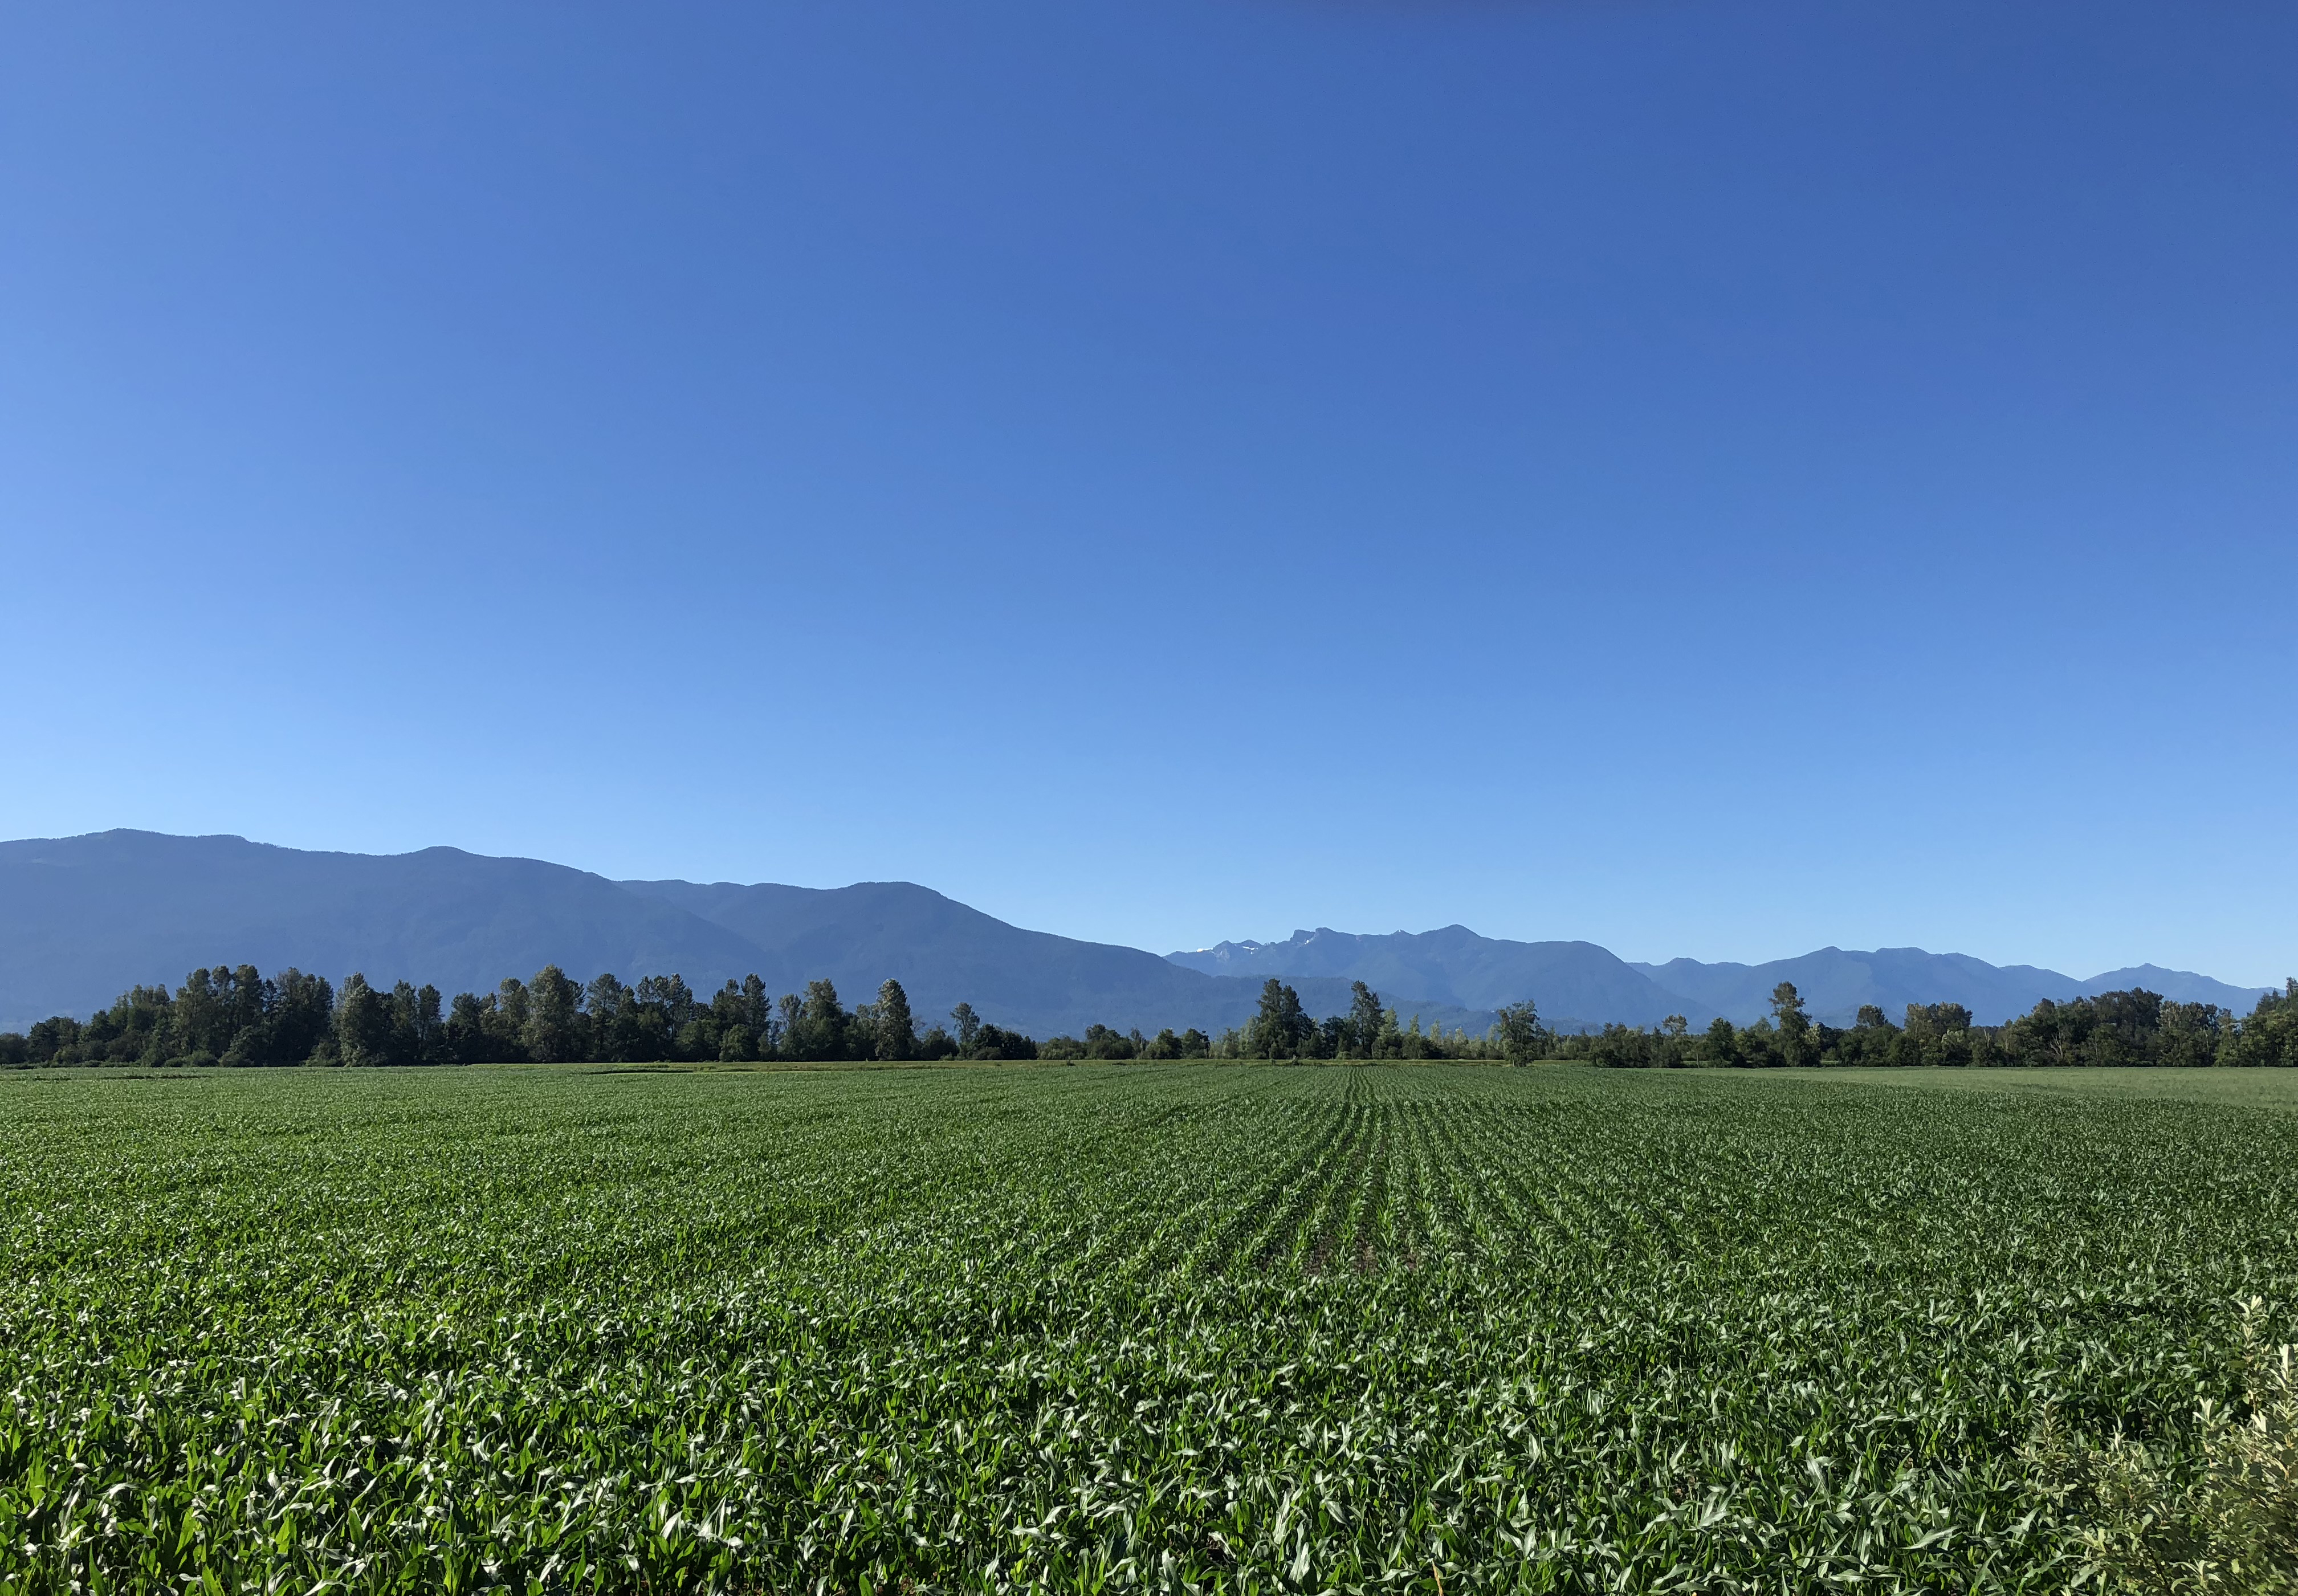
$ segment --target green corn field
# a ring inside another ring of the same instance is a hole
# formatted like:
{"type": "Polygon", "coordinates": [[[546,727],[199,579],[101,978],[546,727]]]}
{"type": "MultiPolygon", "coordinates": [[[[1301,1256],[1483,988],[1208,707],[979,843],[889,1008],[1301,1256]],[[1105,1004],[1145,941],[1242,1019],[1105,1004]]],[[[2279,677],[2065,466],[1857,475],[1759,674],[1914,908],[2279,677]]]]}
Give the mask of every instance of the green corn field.
{"type": "Polygon", "coordinates": [[[2277,1071],[1864,1078],[1497,1067],[1139,1065],[727,1073],[539,1070],[21,1075],[0,1082],[0,1587],[11,1591],[341,1592],[2062,1591],[2075,1582],[2078,1527],[2021,1460],[2038,1425],[2139,1439],[2176,1459],[2201,1402],[2237,1396],[2238,1302],[2257,1297],[2286,1340],[2298,1303],[2298,1083],[2277,1071]]]}

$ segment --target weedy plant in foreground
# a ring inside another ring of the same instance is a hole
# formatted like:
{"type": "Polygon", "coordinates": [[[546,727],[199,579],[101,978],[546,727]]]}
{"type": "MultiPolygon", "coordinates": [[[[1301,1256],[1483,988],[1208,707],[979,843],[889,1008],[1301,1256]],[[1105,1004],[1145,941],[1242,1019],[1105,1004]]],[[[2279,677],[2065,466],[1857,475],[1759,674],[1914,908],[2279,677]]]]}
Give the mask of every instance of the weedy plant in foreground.
{"type": "Polygon", "coordinates": [[[2262,1302],[2253,1299],[2243,1305],[2243,1360],[2247,1384],[2237,1409],[2205,1398],[2196,1417],[2196,1435],[2189,1460],[2117,1435],[2102,1446],[2072,1439],[2049,1412],[2028,1450],[2047,1491],[2071,1511],[2073,1538],[2082,1549],[2085,1568],[2102,1590],[2184,1596],[2298,1596],[2298,1345],[2273,1344],[2265,1328],[2262,1302]]]}

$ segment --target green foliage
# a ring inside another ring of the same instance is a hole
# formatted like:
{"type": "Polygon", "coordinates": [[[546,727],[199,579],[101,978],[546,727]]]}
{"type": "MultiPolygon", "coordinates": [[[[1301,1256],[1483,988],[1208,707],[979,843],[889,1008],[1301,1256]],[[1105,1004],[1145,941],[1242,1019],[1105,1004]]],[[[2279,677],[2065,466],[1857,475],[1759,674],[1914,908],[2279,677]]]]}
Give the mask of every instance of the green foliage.
{"type": "MultiPolygon", "coordinates": [[[[1680,1068],[1705,1061],[1704,1050],[1713,1045],[1711,1038],[1693,1038],[1689,1035],[1687,1023],[1682,1016],[1672,1016],[1654,1031],[1612,1023],[1591,1036],[1576,1037],[1560,1042],[1553,1035],[1543,1037],[1544,1051],[1550,1055],[1560,1054],[1607,1067],[1680,1068]]],[[[1728,1021],[1718,1021],[1724,1028],[1724,1062],[1737,1062],[1737,1047],[1728,1021]]],[[[1769,1036],[1768,1027],[1750,1036],[1769,1036]]]]}
{"type": "Polygon", "coordinates": [[[2260,1003],[2221,1055],[2220,1063],[2240,1066],[2277,1065],[2298,1068],[2298,979],[2289,979],[2282,994],[2269,993],[2260,1003]]]}
{"type": "Polygon", "coordinates": [[[840,1004],[834,984],[827,979],[810,981],[786,1045],[790,1057],[802,1060],[831,1060],[845,1057],[852,1021],[840,1004]]]}
{"type": "MultiPolygon", "coordinates": [[[[2067,1588],[2091,1534],[2071,1503],[2038,1488],[2017,1445],[2050,1415],[2082,1434],[2129,1433],[2178,1479],[2215,1456],[2198,1398],[2248,1422],[2230,1297],[2298,1302],[2298,1096],[2233,1103],[1743,1075],[1370,1067],[1299,1070],[1140,1063],[1080,1069],[747,1072],[360,1071],[15,1079],[0,1089],[0,1585],[12,1591],[1083,1592],[2038,1592],[2067,1588]]],[[[2253,1072],[2255,1095],[2298,1083],[2253,1072]]]]}
{"type": "Polygon", "coordinates": [[[1770,999],[1776,1032],[1775,1051],[1779,1063],[1791,1066],[1806,1066],[1819,1062],[1820,1042],[1797,988],[1791,982],[1782,981],[1776,986],[1770,999]]]}
{"type": "Polygon", "coordinates": [[[2021,1062],[2054,1065],[2211,1064],[2236,1029],[2233,1016],[2214,1005],[2168,1002],[2157,994],[2134,989],[2056,1004],[2047,1000],[2004,1030],[1999,1040],[2006,1055],[2021,1062]]]}
{"type": "Polygon", "coordinates": [[[1030,1060],[1039,1056],[1038,1046],[1028,1036],[985,1022],[979,1027],[973,1046],[964,1056],[981,1062],[1008,1062],[1030,1060]]]}
{"type": "Polygon", "coordinates": [[[1211,1041],[1204,1032],[1194,1028],[1177,1033],[1169,1026],[1138,1047],[1137,1054],[1142,1059],[1163,1061],[1205,1058],[1209,1055],[1211,1041]]]}
{"type": "Polygon", "coordinates": [[[1306,1053],[1314,1057],[1318,1029],[1304,1012],[1297,990],[1272,977],[1264,983],[1256,1014],[1245,1028],[1244,1043],[1248,1056],[1266,1058],[1298,1057],[1306,1053]]]}
{"type": "Polygon", "coordinates": [[[889,978],[880,985],[873,1029],[874,1055],[882,1060],[911,1060],[919,1056],[913,1021],[905,990],[897,980],[889,978]]]}
{"type": "Polygon", "coordinates": [[[1344,1041],[1348,1052],[1358,1058],[1381,1057],[1380,1046],[1385,1029],[1393,1029],[1393,1021],[1385,1027],[1385,1013],[1378,995],[1361,980],[1352,981],[1352,1005],[1347,1020],[1344,1041]]]}
{"type": "Polygon", "coordinates": [[[1719,1016],[1697,1038],[1680,1014],[1650,1030],[1612,1023],[1595,1032],[1560,1037],[1543,1027],[1532,1000],[1503,1006],[1486,1037],[1403,1026],[1365,982],[1354,982],[1349,1013],[1315,1021],[1289,985],[1268,980],[1253,1019],[1214,1039],[1195,1030],[1152,1037],[1101,1025],[1043,1042],[987,1025],[967,1003],[921,1038],[899,981],[883,982],[876,1001],[847,1013],[827,980],[773,1002],[756,974],[700,1002],[679,975],[649,976],[627,988],[609,972],[583,986],[550,965],[527,982],[507,978],[492,995],[459,994],[442,1018],[439,992],[400,982],[386,995],[354,973],[339,999],[327,980],[290,969],[272,981],[245,965],[192,972],[178,992],[139,986],[86,1021],[60,1015],[0,1039],[0,1068],[50,1063],[401,1065],[501,1062],[682,1062],[1095,1059],[1570,1059],[1612,1067],[2150,1065],[2298,1065],[2298,978],[2264,996],[2246,1021],[2211,1005],[2175,1003],[2142,989],[2050,1003],[2003,1027],[1979,1026],[1961,1004],[1907,1005],[1902,1027],[1867,1005],[1848,1030],[1812,1021],[1792,982],[1774,989],[1772,1015],[1743,1029],[1719,1016]]]}
{"type": "Polygon", "coordinates": [[[2001,1027],[1977,1026],[1968,1007],[1952,1003],[1906,1005],[1904,1025],[1894,1025],[1875,1005],[1862,1006],[1851,1029],[1842,1030],[1811,1021],[1793,984],[1782,981],[1773,993],[1773,1016],[1742,1029],[1718,1016],[1696,1045],[1688,1039],[1681,1017],[1673,1016],[1655,1031],[1615,1023],[1593,1033],[1552,1038],[1549,1050],[1557,1056],[1616,1067],[1858,1065],[1862,1066],[2298,1066],[2298,979],[2267,995],[2245,1021],[2211,1005],[2175,1003],[2144,989],[2113,992],[2059,1003],[2044,1000],[2029,1014],[2001,1027]]]}
{"type": "Polygon", "coordinates": [[[2102,1446],[2069,1436],[2056,1411],[2047,1410],[2026,1453],[2053,1500],[2074,1513],[2086,1569],[2103,1591],[2155,1596],[2298,1596],[2298,1346],[2274,1344],[2267,1333],[2263,1302],[2253,1297],[2242,1306],[2242,1358],[2247,1385],[2237,1407],[2204,1398],[2196,1415],[2197,1456],[2184,1460],[2176,1448],[2146,1446],[2118,1432],[2102,1446]]]}
{"type": "Polygon", "coordinates": [[[1088,1026],[1084,1041],[1084,1051],[1080,1056],[1113,1060],[1133,1059],[1139,1056],[1146,1042],[1137,1030],[1122,1034],[1111,1028],[1097,1023],[1088,1026]]]}
{"type": "Polygon", "coordinates": [[[1505,1057],[1512,1063],[1522,1064],[1546,1055],[1551,1040],[1540,1021],[1535,1004],[1528,1000],[1500,1009],[1495,1030],[1505,1057]]]}
{"type": "Polygon", "coordinates": [[[0,1068],[99,1063],[225,1064],[347,1064],[364,1067],[496,1063],[1023,1060],[1037,1059],[1404,1058],[1534,1057],[1548,1038],[1529,1003],[1511,1008],[1488,1038],[1401,1032],[1369,987],[1355,982],[1350,1013],[1313,1021],[1292,988],[1270,980],[1253,1022],[1215,1041],[1195,1028],[1149,1037],[1095,1023],[1081,1038],[1062,1035],[1044,1042],[986,1023],[967,1002],[922,1037],[899,980],[885,980],[875,1001],[847,1013],[828,980],[774,1000],[755,973],[701,1001],[678,974],[649,976],[628,987],[609,972],[582,985],[550,964],[527,981],[506,978],[491,995],[457,994],[442,1017],[439,991],[400,982],[386,995],[358,973],[347,978],[340,1002],[327,981],[291,969],[271,982],[251,966],[193,972],[178,992],[140,986],[86,1022],[61,1015],[31,1027],[30,1035],[0,1034],[0,1068]],[[1513,1054],[1502,1035],[1511,1022],[1520,1030],[1513,1054]]]}
{"type": "Polygon", "coordinates": [[[1350,1012],[1318,1021],[1307,1014],[1294,988],[1273,978],[1265,982],[1256,1014],[1244,1026],[1211,1039],[1195,1031],[1203,1050],[1182,1054],[1225,1059],[1355,1060],[1493,1059],[1514,1056],[1520,1062],[1541,1054],[1550,1037],[1538,1023],[1535,1010],[1528,1004],[1511,1006],[1486,1036],[1471,1038],[1459,1029],[1447,1034],[1433,1029],[1424,1033],[1418,1016],[1401,1030],[1394,1009],[1383,1006],[1379,995],[1361,982],[1353,982],[1350,1012]],[[1510,1055],[1505,1035],[1508,1013],[1517,1014],[1519,1045],[1517,1054],[1510,1055]]]}
{"type": "MultiPolygon", "coordinates": [[[[30,1036],[0,1035],[0,1067],[119,1063],[153,1065],[340,1064],[366,1067],[498,1063],[822,1062],[1036,1059],[1039,1046],[1026,1035],[984,1023],[968,1004],[954,1011],[956,1036],[938,1025],[919,1037],[905,992],[897,980],[882,983],[876,1001],[847,1012],[827,980],[774,1001],[757,975],[727,983],[705,1004],[678,974],[647,976],[630,987],[609,972],[579,984],[553,964],[526,981],[508,978],[490,995],[458,994],[443,1016],[439,991],[400,982],[384,993],[357,973],[346,979],[340,1000],[327,981],[291,969],[267,981],[251,966],[193,972],[177,993],[140,986],[85,1023],[62,1015],[33,1026],[30,1036]]],[[[1057,1038],[1075,1056],[1126,1057],[1151,1054],[1148,1039],[1096,1026],[1087,1033],[1092,1045],[1057,1038]]],[[[1204,1058],[1211,1048],[1203,1031],[1161,1035],[1161,1058],[1204,1058]]]]}
{"type": "MultiPolygon", "coordinates": [[[[27,1034],[0,1036],[0,1064],[134,1063],[148,1066],[299,1064],[317,1055],[335,1057],[335,996],[329,982],[291,968],[268,980],[251,964],[191,972],[173,996],[163,987],[136,987],[85,1022],[63,1014],[34,1024],[27,1034]]],[[[369,1017],[363,1002],[360,1017],[369,1017]]]]}
{"type": "Polygon", "coordinates": [[[539,972],[526,989],[526,1012],[517,1037],[525,1055],[541,1063],[585,1059],[590,1052],[580,1008],[584,990],[553,963],[539,972]]]}

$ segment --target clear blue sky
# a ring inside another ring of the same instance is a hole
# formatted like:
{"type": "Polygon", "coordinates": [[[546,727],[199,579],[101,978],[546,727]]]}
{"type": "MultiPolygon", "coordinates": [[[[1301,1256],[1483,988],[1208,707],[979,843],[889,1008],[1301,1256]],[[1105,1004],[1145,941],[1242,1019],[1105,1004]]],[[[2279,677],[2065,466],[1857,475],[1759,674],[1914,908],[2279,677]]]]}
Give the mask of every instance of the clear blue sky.
{"type": "Polygon", "coordinates": [[[2145,959],[2263,983],[2298,968],[2298,9],[2272,4],[1159,4],[12,7],[0,19],[0,553],[7,662],[0,836],[136,826],[376,852],[445,843],[631,874],[803,882],[915,879],[1024,924],[1161,949],[1316,925],[1595,939],[1629,957],[1768,958],[1823,946],[1920,945],[2087,973],[2145,959]]]}

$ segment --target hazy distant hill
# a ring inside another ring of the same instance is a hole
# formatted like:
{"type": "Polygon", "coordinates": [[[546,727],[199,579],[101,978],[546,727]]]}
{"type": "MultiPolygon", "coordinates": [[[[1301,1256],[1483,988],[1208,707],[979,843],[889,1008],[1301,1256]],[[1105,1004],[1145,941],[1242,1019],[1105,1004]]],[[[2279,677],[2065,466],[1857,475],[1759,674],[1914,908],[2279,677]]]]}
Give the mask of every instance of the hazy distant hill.
{"type": "MultiPolygon", "coordinates": [[[[120,830],[77,838],[0,843],[0,1030],[59,1012],[87,1015],[135,983],[175,985],[195,965],[252,962],[269,973],[291,964],[338,980],[356,970],[376,981],[430,981],[447,992],[492,989],[499,980],[556,963],[574,976],[682,973],[701,991],[755,972],[778,992],[826,975],[849,1004],[869,999],[888,975],[902,980],[923,1023],[937,1021],[963,998],[990,1020],[1044,1036],[1089,1025],[1228,1028],[1252,1013],[1260,983],[1181,970],[1149,953],[1021,930],[913,884],[869,883],[836,889],[614,881],[558,864],[434,848],[395,856],[300,851],[226,836],[187,838],[120,830]]],[[[1347,982],[1296,982],[1314,1013],[1345,1010],[1347,982]]],[[[1491,1015],[1449,1009],[1442,1022],[1483,1030],[1491,1015]]]]}
{"type": "Polygon", "coordinates": [[[623,975],[678,972],[711,982],[743,973],[756,955],[740,936],[663,902],[635,896],[601,877],[546,862],[477,856],[442,847],[395,856],[300,851],[223,836],[189,838],[118,830],[79,838],[0,843],[0,1028],[11,1029],[55,1012],[88,1013],[134,983],[177,984],[194,965],[252,962],[269,974],[289,964],[336,979],[357,969],[373,980],[432,981],[445,990],[490,990],[504,974],[527,975],[549,962],[585,975],[610,969],[623,975]]]}
{"type": "Polygon", "coordinates": [[[2260,996],[2274,988],[2236,987],[2195,972],[2174,971],[2148,963],[2102,973],[2081,983],[2085,995],[2138,988],[2155,992],[2175,1001],[2209,1003],[2246,1013],[2254,1006],[2260,996]]]}
{"type": "Polygon", "coordinates": [[[2082,980],[2029,965],[1997,967],[1967,955],[1930,953],[1919,948],[1890,948],[1863,952],[1828,947],[1795,958],[1752,965],[1726,963],[1706,964],[1688,959],[1634,966],[1659,984],[1715,1008],[1744,1024],[1767,1012],[1770,994],[1780,980],[1793,981],[1813,1015],[1831,1023],[1848,1024],[1861,1005],[1874,1004],[1896,1022],[1909,1003],[1952,1002],[1965,1005],[1980,1024],[2000,1023],[2032,1009],[2037,1003],[2140,986],[2179,1001],[2211,1002],[2247,1013],[2263,989],[2236,988],[2201,976],[2144,964],[2082,980]]]}
{"type": "Polygon", "coordinates": [[[1679,1012],[1703,1025],[1717,1011],[1666,988],[1598,945],[1581,941],[1521,942],[1485,938],[1455,925],[1424,933],[1351,934],[1330,930],[1299,930],[1283,943],[1224,942],[1212,948],[1167,955],[1171,963],[1194,970],[1250,979],[1319,977],[1343,982],[1360,980],[1408,1010],[1415,1001],[1488,1011],[1531,996],[1549,1023],[1567,1028],[1611,1021],[1649,1025],[1679,1012]]]}
{"type": "Polygon", "coordinates": [[[1484,938],[1457,925],[1429,932],[1357,935],[1320,928],[1277,943],[1223,942],[1211,948],[1169,955],[1169,961],[1199,971],[1261,977],[1313,974],[1340,980],[1361,979],[1386,994],[1491,1007],[1531,995],[1550,1023],[1566,1029],[1610,1021],[1648,1025],[1677,1013],[1699,1027],[1720,1013],[1744,1025],[1769,1013],[1770,995],[1780,980],[1793,981],[1814,1016],[1831,1023],[1849,1024],[1862,1005],[1875,1004],[1897,1022],[1909,1003],[1963,1002],[1980,1023],[1998,1023],[2030,1010],[2036,1002],[2141,986],[2178,1000],[2211,1002],[2247,1013],[2263,989],[2234,988],[2207,977],[2143,964],[2081,980],[2034,966],[1996,967],[1971,956],[1906,948],[1850,953],[1835,947],[1757,965],[1675,960],[1664,964],[1630,963],[1588,942],[1522,942],[1484,938]]]}
{"type": "Polygon", "coordinates": [[[2031,966],[1998,967],[1963,955],[1934,955],[1914,948],[1852,952],[1829,947],[1797,957],[1752,965],[1728,963],[1705,963],[1682,957],[1660,965],[1636,965],[1656,981],[1747,1024],[1769,1011],[1770,994],[1781,980],[1793,981],[1813,1015],[1831,1023],[1848,1024],[1862,1005],[1876,1004],[1897,1023],[1908,1003],[1960,1002],[1968,1006],[1980,1023],[1996,1023],[2029,1010],[2042,997],[2062,999],[2078,995],[2081,984],[2071,977],[2031,966]]]}
{"type": "Polygon", "coordinates": [[[1498,1005],[1532,996],[1552,1024],[1653,1023],[1674,1012],[1701,1024],[1719,1011],[1744,1022],[1762,1013],[1777,980],[1794,980],[1818,1016],[1841,1022],[1862,1003],[1965,1002],[1984,1022],[2021,1013],[2037,1000],[2141,983],[2171,996],[2248,1009],[2257,993],[2147,964],[2079,981],[2054,972],[1908,948],[1853,954],[1832,948],[1774,963],[1631,965],[1590,942],[1518,942],[1483,938],[1463,928],[1367,937],[1319,929],[1276,944],[1236,943],[1168,956],[1019,929],[915,884],[866,883],[839,889],[616,881],[563,865],[436,848],[395,856],[296,850],[224,836],[189,838],[119,830],[76,838],[0,843],[0,1030],[61,1012],[87,1015],[135,983],[177,985],[191,967],[224,962],[437,984],[443,991],[480,990],[553,963],[576,977],[682,973],[700,991],[755,972],[779,993],[826,975],[848,1004],[868,1000],[888,975],[902,980],[923,1023],[936,1021],[963,998],[989,1020],[1046,1036],[1100,1021],[1120,1029],[1198,1026],[1211,1033],[1244,1021],[1270,975],[1294,984],[1312,1015],[1345,1012],[1351,980],[1365,980],[1405,1019],[1482,1033],[1498,1005]]]}
{"type": "MultiPolygon", "coordinates": [[[[831,978],[848,1002],[867,1000],[889,976],[902,981],[914,1011],[930,1023],[963,1000],[996,1022],[1019,1025],[1039,1035],[1079,1031],[1094,1021],[1122,1028],[1197,1025],[1211,1031],[1244,1022],[1257,1001],[1258,983],[1206,979],[1138,949],[1077,940],[1015,927],[922,887],[906,883],[864,883],[836,889],[671,881],[622,882],[628,891],[669,904],[740,935],[754,950],[754,967],[775,990],[801,990],[807,979],[831,978]]],[[[1342,982],[1335,1009],[1346,1009],[1346,984],[1342,982]]]]}

